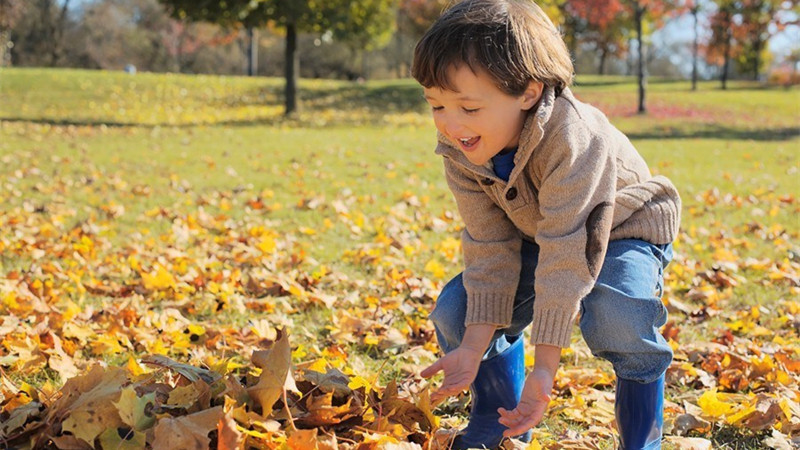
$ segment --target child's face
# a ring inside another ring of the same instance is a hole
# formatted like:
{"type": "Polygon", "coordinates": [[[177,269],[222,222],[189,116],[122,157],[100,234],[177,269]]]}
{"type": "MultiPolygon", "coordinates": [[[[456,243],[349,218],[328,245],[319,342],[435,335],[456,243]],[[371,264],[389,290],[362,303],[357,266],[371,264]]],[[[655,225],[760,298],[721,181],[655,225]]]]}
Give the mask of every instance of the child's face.
{"type": "Polygon", "coordinates": [[[517,146],[527,113],[536,103],[541,95],[542,83],[531,82],[525,93],[518,97],[512,96],[500,90],[493,82],[489,75],[482,71],[475,73],[466,65],[450,68],[449,77],[456,91],[452,91],[434,87],[424,89],[424,94],[432,109],[434,121],[438,131],[457,144],[471,163],[481,166],[504,149],[510,149],[517,146]]]}

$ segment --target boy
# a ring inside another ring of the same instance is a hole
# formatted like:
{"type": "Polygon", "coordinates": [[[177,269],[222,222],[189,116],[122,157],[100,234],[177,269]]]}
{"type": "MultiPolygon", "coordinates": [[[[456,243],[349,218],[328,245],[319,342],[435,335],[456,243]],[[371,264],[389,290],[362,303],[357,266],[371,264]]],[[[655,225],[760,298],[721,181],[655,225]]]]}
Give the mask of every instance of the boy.
{"type": "Polygon", "coordinates": [[[575,99],[569,89],[574,73],[569,53],[552,23],[532,0],[466,0],[447,9],[416,46],[411,74],[423,86],[438,132],[437,154],[444,156],[445,175],[465,224],[462,241],[466,269],[443,288],[431,317],[445,355],[421,373],[425,378],[443,370],[444,382],[432,397],[435,402],[471,387],[472,401],[469,424],[455,439],[454,448],[495,447],[506,437],[517,436],[529,441],[531,428],[540,422],[548,404],[562,348],[568,346],[574,321],[580,311],[580,329],[593,354],[611,362],[617,375],[616,414],[622,449],[660,448],[663,407],[664,374],[673,353],[657,329],[666,322],[666,311],[661,301],[663,270],[672,257],[671,244],[679,228],[680,198],[671,181],[661,176],[654,177],[627,138],[598,110],[575,99]],[[536,364],[526,379],[524,371],[523,329],[531,322],[536,364]]]}

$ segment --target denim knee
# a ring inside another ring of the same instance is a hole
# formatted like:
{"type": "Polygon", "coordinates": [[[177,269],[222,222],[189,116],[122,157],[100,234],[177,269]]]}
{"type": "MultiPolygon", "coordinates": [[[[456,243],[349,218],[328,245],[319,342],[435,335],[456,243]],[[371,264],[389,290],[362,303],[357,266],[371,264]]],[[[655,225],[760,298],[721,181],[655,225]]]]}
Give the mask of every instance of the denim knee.
{"type": "Polygon", "coordinates": [[[672,350],[658,330],[667,320],[667,311],[660,299],[663,280],[663,269],[669,261],[664,255],[669,255],[665,248],[637,240],[611,241],[601,273],[593,290],[582,300],[580,326],[583,337],[593,354],[611,362],[618,377],[643,382],[651,382],[660,376],[668,367],[672,359],[672,350]]]}
{"type": "Polygon", "coordinates": [[[429,317],[434,325],[440,347],[446,353],[457,348],[460,344],[465,331],[465,323],[467,303],[467,294],[463,284],[462,274],[459,274],[447,283],[440,293],[435,306],[429,317]]]}

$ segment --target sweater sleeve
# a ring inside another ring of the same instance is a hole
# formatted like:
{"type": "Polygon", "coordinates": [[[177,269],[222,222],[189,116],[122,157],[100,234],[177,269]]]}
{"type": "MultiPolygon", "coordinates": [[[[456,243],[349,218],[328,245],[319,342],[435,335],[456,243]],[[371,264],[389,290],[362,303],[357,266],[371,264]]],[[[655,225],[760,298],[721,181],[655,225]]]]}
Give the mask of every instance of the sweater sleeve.
{"type": "Polygon", "coordinates": [[[539,258],[535,272],[535,296],[531,343],[569,347],[572,330],[581,300],[591,291],[603,264],[612,224],[616,183],[616,168],[614,151],[604,136],[591,132],[582,121],[566,125],[556,132],[544,147],[543,166],[538,197],[542,218],[537,227],[535,239],[540,248],[539,258]]]}
{"type": "Polygon", "coordinates": [[[445,173],[449,187],[453,193],[460,213],[465,224],[465,228],[462,234],[462,243],[465,265],[463,280],[467,295],[467,308],[465,325],[476,324],[493,324],[499,327],[508,327],[511,322],[515,295],[519,280],[521,265],[521,235],[502,209],[495,204],[474,178],[467,173],[455,163],[445,158],[445,173]]]}

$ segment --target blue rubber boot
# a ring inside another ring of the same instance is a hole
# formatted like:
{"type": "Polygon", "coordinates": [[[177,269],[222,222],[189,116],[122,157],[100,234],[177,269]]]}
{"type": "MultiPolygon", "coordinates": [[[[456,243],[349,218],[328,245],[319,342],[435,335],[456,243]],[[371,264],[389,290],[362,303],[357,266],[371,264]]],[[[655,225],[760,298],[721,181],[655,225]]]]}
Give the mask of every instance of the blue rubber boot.
{"type": "MultiPolygon", "coordinates": [[[[454,439],[452,449],[485,448],[496,448],[503,439],[503,432],[508,428],[498,422],[500,416],[496,409],[502,407],[508,410],[514,409],[517,405],[521,396],[525,380],[524,359],[524,345],[523,340],[520,336],[511,346],[501,353],[481,363],[475,380],[470,389],[472,398],[471,409],[468,426],[454,439]]],[[[516,438],[529,443],[531,437],[531,431],[516,438]]]]}
{"type": "Polygon", "coordinates": [[[616,418],[620,439],[620,450],[657,450],[661,448],[664,399],[664,373],[658,379],[650,383],[644,383],[618,378],[615,405],[616,418]]]}

